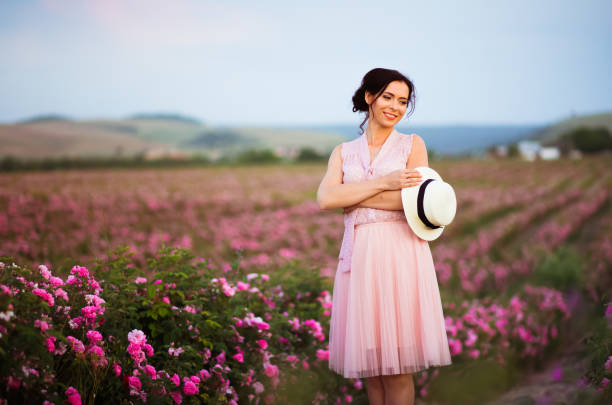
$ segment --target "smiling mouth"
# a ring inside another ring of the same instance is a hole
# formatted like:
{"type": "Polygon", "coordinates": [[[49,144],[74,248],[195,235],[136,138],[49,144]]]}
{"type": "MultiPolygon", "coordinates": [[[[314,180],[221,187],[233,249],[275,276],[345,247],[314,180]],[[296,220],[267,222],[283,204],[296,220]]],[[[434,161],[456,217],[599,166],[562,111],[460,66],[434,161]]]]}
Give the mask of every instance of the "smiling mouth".
{"type": "Polygon", "coordinates": [[[386,113],[382,113],[389,119],[394,119],[398,116],[392,114],[386,113]]]}

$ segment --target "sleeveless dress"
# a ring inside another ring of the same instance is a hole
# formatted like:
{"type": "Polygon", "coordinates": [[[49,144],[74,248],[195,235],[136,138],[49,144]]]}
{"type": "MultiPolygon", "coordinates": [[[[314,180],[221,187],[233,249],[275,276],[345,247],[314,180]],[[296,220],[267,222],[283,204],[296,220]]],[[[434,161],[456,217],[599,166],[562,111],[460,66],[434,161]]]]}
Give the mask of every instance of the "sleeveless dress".
{"type": "MultiPolygon", "coordinates": [[[[437,278],[428,242],[421,239],[412,231],[402,211],[396,211],[368,208],[357,208],[344,216],[345,228],[333,288],[329,338],[329,368],[347,378],[360,378],[384,375],[415,373],[433,366],[451,365],[451,359],[437,278]]],[[[371,164],[366,133],[356,139],[342,144],[341,154],[342,158],[343,183],[357,182],[383,176],[395,170],[405,168],[412,146],[413,134],[403,134],[393,129],[371,164]]]]}

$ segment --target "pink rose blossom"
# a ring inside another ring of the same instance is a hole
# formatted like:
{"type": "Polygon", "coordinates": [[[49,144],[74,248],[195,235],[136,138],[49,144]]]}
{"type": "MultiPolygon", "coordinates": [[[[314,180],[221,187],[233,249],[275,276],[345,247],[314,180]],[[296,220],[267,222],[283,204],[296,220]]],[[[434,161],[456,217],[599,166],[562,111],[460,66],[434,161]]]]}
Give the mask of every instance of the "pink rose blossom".
{"type": "Polygon", "coordinates": [[[74,336],[68,336],[67,339],[71,344],[72,345],[72,349],[77,353],[83,353],[85,350],[84,344],[78,339],[73,337],[74,336]]]}
{"type": "Polygon", "coordinates": [[[50,328],[49,324],[46,321],[36,320],[35,319],[34,326],[40,328],[42,332],[43,332],[49,329],[50,328]]]}
{"type": "Polygon", "coordinates": [[[67,399],[70,405],[81,405],[81,397],[77,390],[74,387],[70,386],[66,391],[65,393],[67,397],[67,399]]]}
{"type": "Polygon", "coordinates": [[[178,374],[176,373],[169,379],[177,386],[181,385],[180,384],[180,378],[178,374]]]}
{"type": "Polygon", "coordinates": [[[81,277],[88,277],[89,275],[88,269],[85,267],[80,266],[76,265],[77,266],[73,266],[70,272],[72,274],[76,274],[81,277]]]}
{"type": "Polygon", "coordinates": [[[52,295],[45,290],[40,288],[35,288],[31,291],[38,296],[45,301],[46,301],[49,306],[53,306],[54,304],[54,299],[52,295]]]}
{"type": "Polygon", "coordinates": [[[56,337],[52,336],[51,336],[46,339],[46,344],[48,352],[53,353],[55,350],[55,341],[57,340],[56,337]]]}
{"type": "Polygon", "coordinates": [[[316,353],[317,359],[322,360],[328,360],[329,358],[329,352],[328,350],[318,349],[316,353]]]}
{"type": "Polygon", "coordinates": [[[157,376],[156,371],[154,367],[150,365],[145,365],[145,373],[150,376],[153,380],[157,379],[157,376]]]}
{"type": "Polygon", "coordinates": [[[265,366],[265,373],[268,377],[272,377],[278,375],[278,368],[277,366],[272,364],[269,364],[265,366]]]}
{"type": "Polygon", "coordinates": [[[605,369],[607,370],[611,370],[612,368],[612,355],[611,357],[610,355],[605,363],[605,369]]]}
{"type": "Polygon", "coordinates": [[[64,281],[60,278],[55,276],[51,276],[49,280],[52,286],[54,287],[58,287],[64,285],[64,281]]]}
{"type": "Polygon", "coordinates": [[[173,400],[175,404],[181,404],[182,402],[182,396],[180,392],[170,392],[169,394],[173,400]]]}
{"type": "Polygon", "coordinates": [[[67,293],[61,288],[57,288],[54,292],[54,293],[56,297],[61,298],[65,301],[68,302],[69,300],[67,293]]]}
{"type": "Polygon", "coordinates": [[[154,351],[152,346],[148,343],[143,345],[143,350],[145,351],[146,355],[150,357],[154,355],[154,351]]]}
{"type": "Polygon", "coordinates": [[[191,381],[186,381],[184,384],[183,388],[183,392],[187,395],[193,395],[198,393],[199,391],[197,386],[191,381]]]}
{"type": "Polygon", "coordinates": [[[49,280],[51,276],[51,272],[48,270],[47,266],[43,265],[39,265],[38,267],[43,278],[49,280]]]}
{"type": "Polygon", "coordinates": [[[137,389],[135,390],[140,390],[142,386],[140,379],[136,376],[129,376],[128,379],[128,385],[132,388],[137,389]]]}
{"type": "Polygon", "coordinates": [[[95,344],[102,340],[102,336],[99,331],[93,330],[89,330],[86,334],[87,337],[92,344],[95,344]]]}
{"type": "Polygon", "coordinates": [[[137,345],[142,345],[146,343],[146,338],[145,334],[141,331],[137,329],[133,329],[132,331],[128,333],[128,341],[137,345]]]}

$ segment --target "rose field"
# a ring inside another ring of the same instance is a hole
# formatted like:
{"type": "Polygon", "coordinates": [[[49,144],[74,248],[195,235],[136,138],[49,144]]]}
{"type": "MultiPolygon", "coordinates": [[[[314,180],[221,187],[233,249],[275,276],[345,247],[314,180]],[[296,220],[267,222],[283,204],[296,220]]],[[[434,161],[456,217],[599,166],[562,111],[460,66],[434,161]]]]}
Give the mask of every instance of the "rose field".
{"type": "MultiPolygon", "coordinates": [[[[364,380],[344,378],[328,370],[328,337],[334,275],[344,228],[342,210],[322,211],[316,203],[316,190],[327,167],[323,164],[161,169],[104,169],[43,172],[0,173],[0,404],[27,403],[58,404],[154,403],[259,404],[368,404],[364,380]]],[[[417,404],[521,404],[597,404],[612,400],[612,171],[608,156],[571,160],[525,162],[518,160],[444,160],[429,162],[456,191],[458,214],[439,239],[430,243],[440,289],[453,364],[414,374],[417,404]]]]}

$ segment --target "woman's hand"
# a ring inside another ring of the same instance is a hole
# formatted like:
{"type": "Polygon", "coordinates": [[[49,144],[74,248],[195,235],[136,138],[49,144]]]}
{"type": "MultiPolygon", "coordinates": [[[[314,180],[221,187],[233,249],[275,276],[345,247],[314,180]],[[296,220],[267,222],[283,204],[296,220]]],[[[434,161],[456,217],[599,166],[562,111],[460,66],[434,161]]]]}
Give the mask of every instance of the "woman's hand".
{"type": "Polygon", "coordinates": [[[415,186],[421,183],[422,176],[421,176],[420,172],[414,169],[399,169],[388,174],[384,176],[385,181],[389,190],[396,190],[405,188],[415,186]]]}

